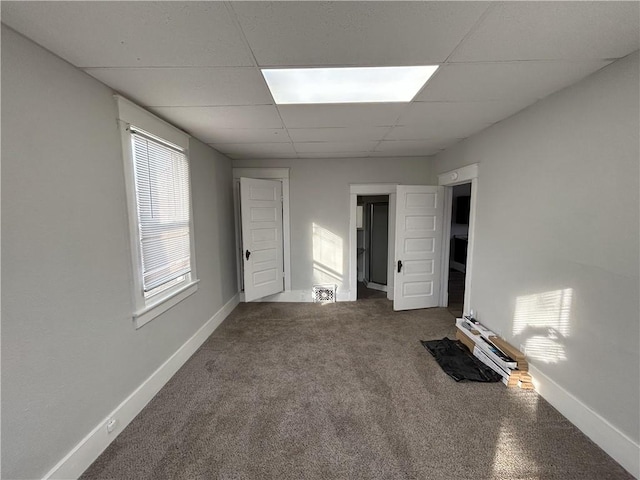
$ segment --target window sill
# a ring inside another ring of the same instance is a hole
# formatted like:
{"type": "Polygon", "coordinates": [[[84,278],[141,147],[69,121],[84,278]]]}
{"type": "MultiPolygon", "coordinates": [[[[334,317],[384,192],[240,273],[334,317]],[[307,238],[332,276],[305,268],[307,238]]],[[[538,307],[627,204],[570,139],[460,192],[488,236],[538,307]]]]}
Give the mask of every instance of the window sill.
{"type": "Polygon", "coordinates": [[[194,280],[176,290],[169,295],[162,298],[147,306],[133,315],[134,324],[136,329],[138,329],[155,318],[171,308],[197,291],[199,280],[194,280]]]}

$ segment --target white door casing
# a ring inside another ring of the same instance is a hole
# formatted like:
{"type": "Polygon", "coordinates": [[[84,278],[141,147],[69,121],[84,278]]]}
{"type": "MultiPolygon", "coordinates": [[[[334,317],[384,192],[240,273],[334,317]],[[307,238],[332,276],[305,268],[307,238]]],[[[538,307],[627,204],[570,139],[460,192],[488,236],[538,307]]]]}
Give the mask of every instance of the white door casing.
{"type": "Polygon", "coordinates": [[[440,302],[440,292],[442,243],[444,187],[434,186],[413,186],[397,185],[394,285],[394,310],[403,310],[436,307],[440,302]]]}
{"type": "MultiPolygon", "coordinates": [[[[236,236],[237,268],[237,283],[240,294],[241,301],[245,302],[244,291],[244,263],[242,239],[242,229],[240,202],[240,177],[270,180],[277,180],[281,182],[282,186],[283,208],[283,239],[284,281],[284,292],[275,296],[269,297],[269,300],[274,300],[278,297],[289,294],[291,294],[291,272],[290,249],[290,226],[289,203],[289,168],[273,168],[271,167],[259,168],[233,167],[234,189],[234,215],[236,236]]],[[[298,299],[288,296],[286,301],[299,301],[298,299]]]]}
{"type": "Polygon", "coordinates": [[[283,240],[282,199],[282,182],[275,180],[262,180],[241,177],[240,182],[240,191],[244,272],[244,283],[245,301],[250,301],[284,291],[283,240]]]}
{"type": "Polygon", "coordinates": [[[357,209],[357,197],[360,195],[389,195],[389,237],[388,242],[389,248],[388,255],[387,296],[388,300],[393,300],[394,290],[393,286],[394,278],[395,239],[396,189],[396,184],[350,184],[350,194],[349,255],[349,270],[350,288],[348,301],[357,301],[357,229],[356,225],[357,209]]]}
{"type": "MultiPolygon", "coordinates": [[[[464,314],[469,314],[472,308],[472,297],[471,297],[473,278],[473,266],[475,235],[476,209],[478,194],[479,163],[464,166],[438,175],[438,185],[443,186],[449,190],[449,197],[451,197],[451,188],[456,185],[467,183],[471,183],[471,196],[468,235],[468,242],[464,294],[464,301],[463,310],[464,314]]],[[[448,274],[449,250],[448,245],[445,245],[446,249],[443,253],[443,268],[441,274],[441,281],[444,286],[448,283],[448,274]]],[[[443,224],[443,238],[449,238],[450,234],[450,218],[443,224]]],[[[441,306],[447,306],[447,298],[442,295],[441,306]]],[[[447,207],[449,218],[451,213],[451,203],[447,207]]]]}

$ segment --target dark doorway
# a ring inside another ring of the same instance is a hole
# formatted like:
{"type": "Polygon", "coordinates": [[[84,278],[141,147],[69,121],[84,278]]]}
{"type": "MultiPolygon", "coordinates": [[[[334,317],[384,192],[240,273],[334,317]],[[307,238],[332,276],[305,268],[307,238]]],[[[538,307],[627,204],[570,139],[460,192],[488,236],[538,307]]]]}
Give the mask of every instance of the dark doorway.
{"type": "Polygon", "coordinates": [[[471,183],[453,186],[450,243],[449,269],[448,292],[448,308],[451,313],[458,318],[462,316],[464,300],[466,267],[468,240],[470,208],[471,188],[471,183]]]}
{"type": "Polygon", "coordinates": [[[357,201],[358,209],[357,252],[358,286],[357,299],[382,298],[387,298],[388,246],[389,195],[376,195],[374,196],[358,196],[357,201]]]}

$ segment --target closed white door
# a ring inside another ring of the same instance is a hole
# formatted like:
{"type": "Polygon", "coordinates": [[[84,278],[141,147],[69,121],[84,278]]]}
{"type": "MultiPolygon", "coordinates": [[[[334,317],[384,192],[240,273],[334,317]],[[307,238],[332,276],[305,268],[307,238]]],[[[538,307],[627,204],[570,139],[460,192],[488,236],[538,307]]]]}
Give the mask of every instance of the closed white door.
{"type": "Polygon", "coordinates": [[[244,274],[244,283],[245,301],[250,301],[284,291],[283,242],[282,201],[282,185],[280,181],[245,178],[240,178],[240,188],[244,274]]]}
{"type": "Polygon", "coordinates": [[[404,310],[435,307],[439,305],[440,289],[440,269],[442,249],[443,209],[443,200],[444,188],[435,186],[399,186],[397,187],[396,210],[396,218],[394,292],[394,310],[404,310]]]}

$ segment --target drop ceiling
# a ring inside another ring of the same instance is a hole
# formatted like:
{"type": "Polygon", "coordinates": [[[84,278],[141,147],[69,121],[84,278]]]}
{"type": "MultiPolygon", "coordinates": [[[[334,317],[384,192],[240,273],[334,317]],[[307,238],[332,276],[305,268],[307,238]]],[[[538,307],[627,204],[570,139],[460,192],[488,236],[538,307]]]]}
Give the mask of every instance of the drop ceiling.
{"type": "Polygon", "coordinates": [[[429,156],[508,117],[544,97],[575,82],[640,48],[638,2],[169,2],[162,1],[128,2],[18,2],[2,1],[2,22],[129,98],[233,158],[321,158],[429,156]],[[410,103],[319,105],[276,105],[259,70],[264,67],[337,66],[395,66],[440,64],[440,68],[410,103]]]}

